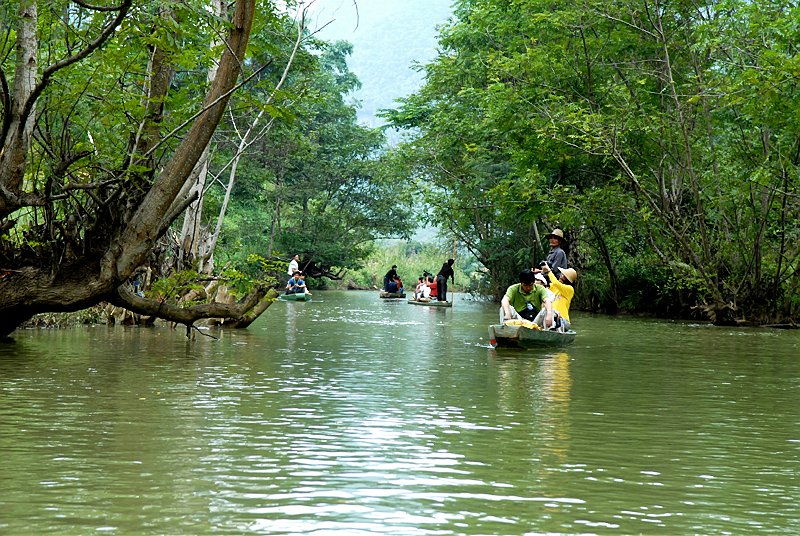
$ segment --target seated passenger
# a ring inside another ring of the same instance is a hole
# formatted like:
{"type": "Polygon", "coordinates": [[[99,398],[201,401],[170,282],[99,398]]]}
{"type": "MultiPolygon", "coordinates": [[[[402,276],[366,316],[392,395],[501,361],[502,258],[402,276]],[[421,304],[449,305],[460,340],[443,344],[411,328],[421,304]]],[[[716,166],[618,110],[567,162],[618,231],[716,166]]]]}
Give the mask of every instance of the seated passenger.
{"type": "Polygon", "coordinates": [[[292,294],[302,292],[299,288],[300,281],[299,272],[295,272],[292,277],[287,283],[286,288],[286,294],[292,294]]]}
{"type": "Polygon", "coordinates": [[[559,331],[568,331],[571,327],[571,323],[569,315],[569,308],[575,291],[573,286],[577,279],[578,274],[573,268],[564,268],[560,270],[560,274],[557,278],[547,263],[542,268],[542,272],[548,276],[550,283],[550,289],[554,292],[553,307],[557,315],[560,319],[559,331]]]}
{"type": "Polygon", "coordinates": [[[427,279],[427,283],[429,288],[429,297],[432,299],[438,297],[437,283],[433,276],[428,275],[427,279]]]}
{"type": "Polygon", "coordinates": [[[403,284],[399,276],[395,274],[394,279],[394,281],[397,285],[398,289],[397,292],[402,293],[404,292],[403,284]]]}
{"type": "Polygon", "coordinates": [[[387,282],[384,290],[388,293],[397,293],[399,290],[399,288],[396,281],[395,280],[391,280],[387,282]]]}
{"type": "Polygon", "coordinates": [[[417,300],[421,297],[422,297],[423,289],[425,286],[424,280],[423,276],[418,278],[418,283],[415,288],[414,293],[414,299],[417,300]]]}
{"type": "Polygon", "coordinates": [[[516,318],[522,318],[526,320],[533,321],[541,311],[545,311],[543,321],[548,330],[553,324],[552,302],[548,297],[546,289],[542,286],[534,284],[535,274],[529,270],[524,270],[519,275],[519,283],[509,286],[501,301],[500,316],[501,323],[516,318]]]}
{"type": "Polygon", "coordinates": [[[384,276],[383,281],[383,289],[386,290],[387,288],[388,283],[393,280],[394,276],[397,274],[396,270],[397,266],[396,265],[392,265],[392,266],[387,272],[384,276]]]}
{"type": "Polygon", "coordinates": [[[301,293],[302,292],[308,295],[312,295],[309,291],[305,282],[305,275],[301,272],[299,272],[299,278],[298,289],[297,293],[301,293]]]}
{"type": "Polygon", "coordinates": [[[430,301],[430,294],[431,290],[429,286],[425,285],[422,290],[422,294],[419,299],[421,301],[430,301]]]}

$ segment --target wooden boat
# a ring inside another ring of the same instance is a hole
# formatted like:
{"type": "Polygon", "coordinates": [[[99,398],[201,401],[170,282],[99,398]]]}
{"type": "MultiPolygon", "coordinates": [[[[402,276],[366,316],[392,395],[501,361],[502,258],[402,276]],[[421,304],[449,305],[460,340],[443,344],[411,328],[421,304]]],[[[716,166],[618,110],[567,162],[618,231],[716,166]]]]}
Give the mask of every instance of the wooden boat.
{"type": "Polygon", "coordinates": [[[286,293],[279,295],[279,299],[287,301],[311,301],[312,299],[311,295],[303,293],[285,294],[286,293]]]}
{"type": "Polygon", "coordinates": [[[409,299],[408,302],[410,304],[433,307],[452,307],[452,301],[443,301],[441,302],[435,299],[425,300],[419,300],[409,299]]]}
{"type": "Polygon", "coordinates": [[[402,293],[398,292],[389,292],[381,291],[380,294],[380,298],[385,299],[402,299],[406,297],[405,293],[403,291],[402,293]]]}
{"type": "Polygon", "coordinates": [[[573,342],[575,338],[576,332],[571,330],[566,332],[562,332],[534,329],[521,325],[496,324],[489,326],[489,334],[490,344],[494,347],[512,347],[523,348],[547,346],[558,346],[567,345],[573,342]]]}

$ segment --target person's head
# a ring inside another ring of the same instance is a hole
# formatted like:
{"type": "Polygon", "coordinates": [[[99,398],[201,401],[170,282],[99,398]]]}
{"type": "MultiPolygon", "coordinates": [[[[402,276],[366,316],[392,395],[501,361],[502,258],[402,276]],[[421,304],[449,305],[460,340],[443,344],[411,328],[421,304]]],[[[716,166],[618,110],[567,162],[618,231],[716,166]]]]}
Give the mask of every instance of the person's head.
{"type": "Polygon", "coordinates": [[[298,261],[300,260],[299,255],[300,254],[296,254],[294,257],[294,260],[298,261]]]}
{"type": "Polygon", "coordinates": [[[523,270],[519,275],[519,280],[522,290],[526,293],[530,292],[533,287],[535,279],[535,274],[529,270],[523,270]]]}
{"type": "Polygon", "coordinates": [[[560,247],[565,241],[563,231],[557,228],[553,231],[544,237],[549,240],[551,248],[560,247]]]}
{"type": "Polygon", "coordinates": [[[423,277],[419,277],[418,280],[419,283],[423,283],[424,280],[423,277]]]}
{"type": "Polygon", "coordinates": [[[447,260],[447,264],[451,266],[454,264],[455,260],[451,258],[447,260]]]}
{"type": "Polygon", "coordinates": [[[392,265],[391,269],[395,270],[397,267],[397,265],[392,265]]]}
{"type": "Polygon", "coordinates": [[[574,285],[577,279],[578,275],[575,269],[569,268],[560,270],[559,280],[563,283],[571,285],[574,285]]]}
{"type": "Polygon", "coordinates": [[[293,274],[293,278],[299,278],[300,272],[298,271],[294,271],[293,274]]]}
{"type": "Polygon", "coordinates": [[[399,281],[398,282],[400,281],[399,275],[395,274],[393,277],[394,282],[395,281],[399,281]]]}
{"type": "Polygon", "coordinates": [[[433,282],[433,278],[430,274],[428,277],[427,275],[427,281],[429,284],[433,282]]]}

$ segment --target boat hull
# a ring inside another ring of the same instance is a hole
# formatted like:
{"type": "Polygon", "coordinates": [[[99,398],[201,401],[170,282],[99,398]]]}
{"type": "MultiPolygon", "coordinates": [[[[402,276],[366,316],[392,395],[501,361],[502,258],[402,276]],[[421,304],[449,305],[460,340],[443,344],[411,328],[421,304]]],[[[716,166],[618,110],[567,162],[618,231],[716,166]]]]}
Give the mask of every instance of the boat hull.
{"type": "Polygon", "coordinates": [[[380,298],[385,299],[403,299],[406,297],[405,293],[397,293],[381,291],[380,294],[380,298]]]}
{"type": "Polygon", "coordinates": [[[429,301],[422,301],[410,299],[408,301],[409,304],[424,306],[433,307],[452,307],[452,302],[448,301],[442,301],[442,302],[433,299],[429,301]]]}
{"type": "Polygon", "coordinates": [[[550,346],[562,346],[570,344],[575,340],[576,331],[560,332],[530,329],[524,326],[512,325],[503,325],[497,324],[489,326],[489,332],[490,344],[494,347],[509,347],[524,348],[550,346]]]}
{"type": "Polygon", "coordinates": [[[279,299],[286,301],[310,301],[312,300],[311,296],[307,294],[296,293],[294,294],[280,294],[279,299]]]}

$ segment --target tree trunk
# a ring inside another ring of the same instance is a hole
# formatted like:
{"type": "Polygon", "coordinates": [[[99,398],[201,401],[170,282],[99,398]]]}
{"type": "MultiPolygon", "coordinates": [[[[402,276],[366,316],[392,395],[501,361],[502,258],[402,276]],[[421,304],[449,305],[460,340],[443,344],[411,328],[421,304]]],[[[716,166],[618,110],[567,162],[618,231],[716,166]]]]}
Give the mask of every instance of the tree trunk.
{"type": "MultiPolygon", "coordinates": [[[[21,323],[37,313],[77,311],[108,300],[140,314],[150,314],[188,324],[209,314],[207,309],[213,309],[213,316],[238,318],[244,314],[241,303],[234,307],[200,306],[196,311],[154,307],[140,297],[129,301],[119,298],[127,292],[124,285],[137,268],[145,264],[158,238],[164,234],[177,214],[170,209],[201,156],[220,120],[240,73],[255,11],[255,0],[238,0],[236,4],[217,74],[204,101],[202,109],[141,200],[133,198],[132,214],[111,215],[123,221],[119,234],[108,232],[95,237],[84,257],[54,265],[47,258],[40,262],[1,267],[6,277],[0,277],[0,338],[7,336],[21,323]]],[[[112,22],[102,30],[101,35],[80,52],[45,69],[40,84],[32,89],[30,80],[36,70],[28,64],[37,57],[38,45],[35,40],[36,14],[34,1],[23,2],[22,18],[17,29],[17,73],[10,124],[15,127],[5,129],[0,159],[0,219],[21,207],[41,203],[38,194],[24,194],[20,191],[26,171],[26,156],[30,143],[27,127],[35,104],[54,72],[66,65],[79,61],[101,45],[125,17],[131,0],[123,0],[123,7],[112,22]]],[[[140,158],[150,158],[159,144],[153,144],[140,158]]],[[[130,178],[129,170],[123,170],[118,180],[130,178]]],[[[147,128],[141,130],[143,136],[149,136],[147,128]]],[[[251,299],[251,309],[259,299],[251,299]]]]}
{"type": "MultiPolygon", "coordinates": [[[[205,241],[204,232],[201,227],[203,204],[203,194],[209,171],[210,145],[210,140],[204,149],[196,167],[197,173],[192,175],[193,179],[188,189],[187,196],[196,198],[189,206],[184,215],[180,244],[182,250],[180,255],[190,266],[194,266],[196,259],[201,263],[195,268],[201,273],[205,272],[200,251],[200,245],[205,241]]],[[[227,3],[220,0],[212,0],[211,10],[214,16],[221,17],[227,9],[227,3]]],[[[213,85],[217,72],[217,64],[212,64],[207,73],[207,81],[213,85]]],[[[213,49],[220,44],[218,39],[212,39],[209,48],[213,49]]]]}
{"type": "Polygon", "coordinates": [[[35,99],[31,102],[36,85],[36,77],[38,73],[38,65],[39,45],[37,37],[38,12],[36,3],[30,0],[21,3],[18,13],[20,20],[16,42],[17,57],[12,94],[11,110],[4,115],[4,123],[2,133],[2,149],[0,153],[0,218],[6,217],[25,202],[19,198],[23,195],[19,190],[25,171],[25,164],[35,118],[35,99]]]}

